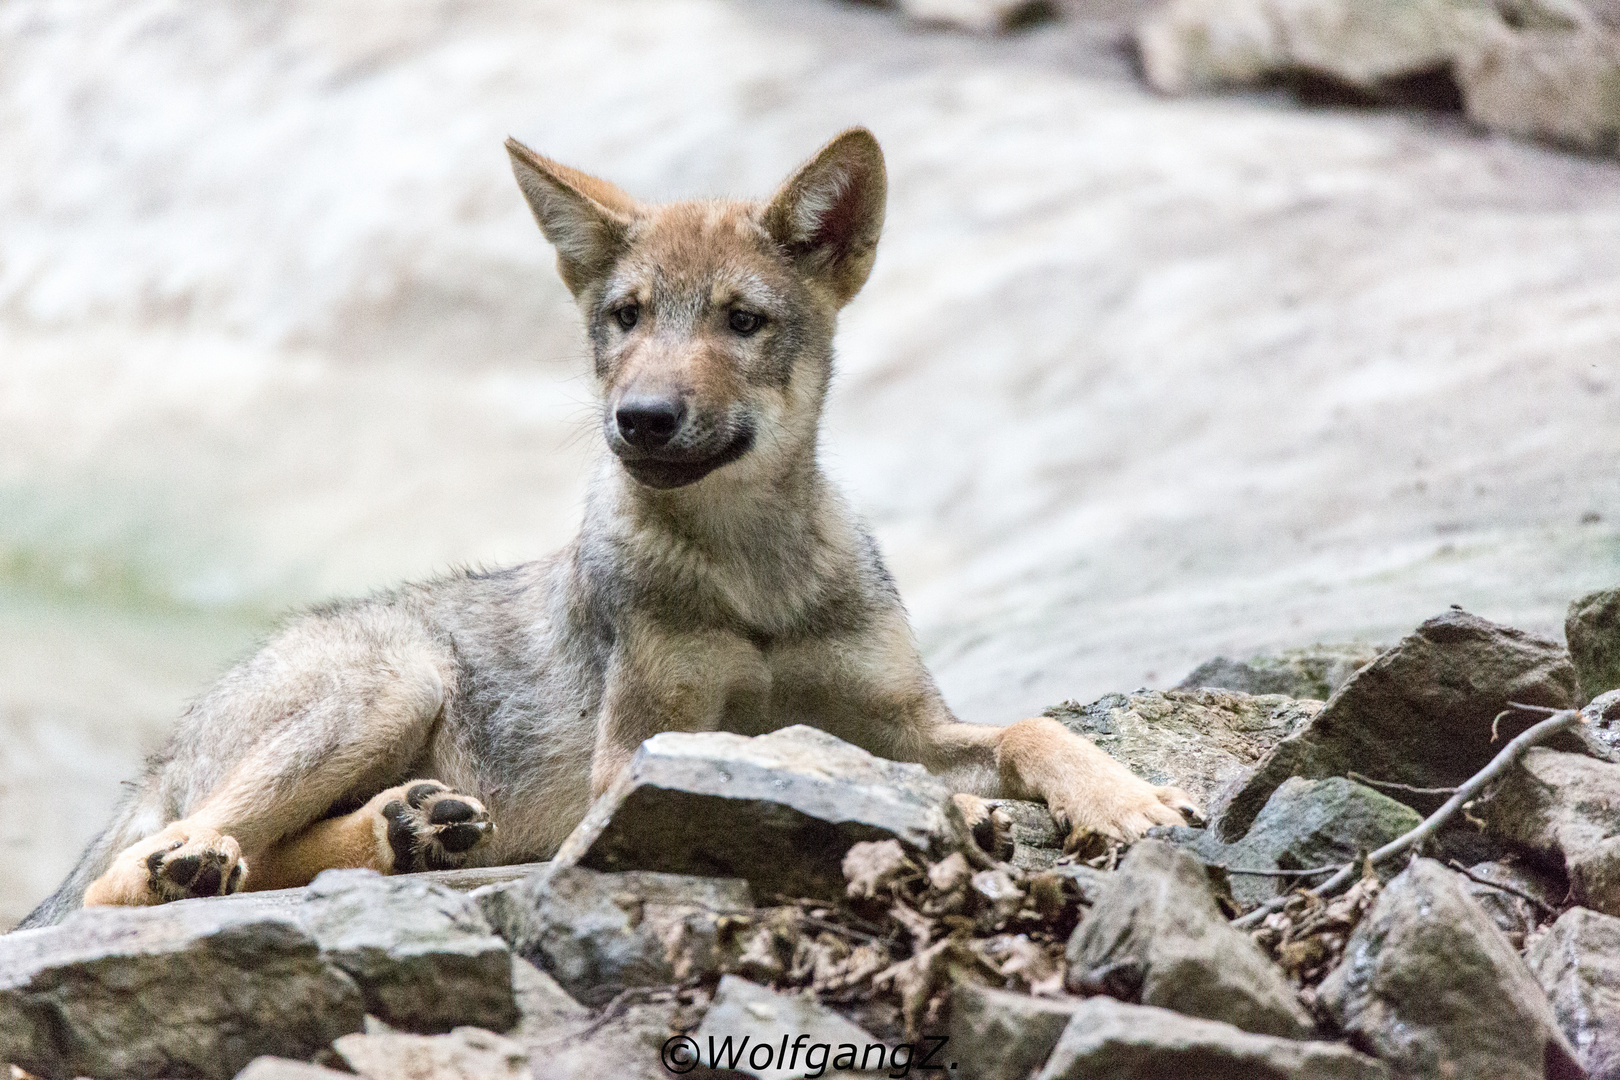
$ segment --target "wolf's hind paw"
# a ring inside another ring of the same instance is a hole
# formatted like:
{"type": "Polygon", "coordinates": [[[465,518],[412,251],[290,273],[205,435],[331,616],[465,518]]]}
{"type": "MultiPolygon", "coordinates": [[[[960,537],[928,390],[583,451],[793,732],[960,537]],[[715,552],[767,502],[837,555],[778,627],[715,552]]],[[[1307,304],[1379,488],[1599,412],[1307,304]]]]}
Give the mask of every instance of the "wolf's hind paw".
{"type": "Polygon", "coordinates": [[[90,886],[84,897],[85,905],[147,905],[192,898],[230,895],[241,890],[248,871],[236,839],[208,829],[190,828],[182,821],[122,851],[104,875],[90,886]]]}
{"type": "Polygon", "coordinates": [[[418,780],[383,793],[372,802],[381,804],[378,812],[385,823],[386,842],[391,856],[393,873],[455,869],[465,865],[474,851],[494,835],[495,827],[483,805],[471,796],[456,791],[437,781],[418,780]]]}

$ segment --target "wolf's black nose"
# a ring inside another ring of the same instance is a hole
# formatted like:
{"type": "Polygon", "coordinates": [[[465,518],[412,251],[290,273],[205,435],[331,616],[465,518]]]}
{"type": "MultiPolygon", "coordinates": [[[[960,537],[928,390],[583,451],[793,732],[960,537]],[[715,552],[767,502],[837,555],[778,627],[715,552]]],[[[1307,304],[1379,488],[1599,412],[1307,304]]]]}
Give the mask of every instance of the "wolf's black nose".
{"type": "Polygon", "coordinates": [[[686,410],[683,402],[677,398],[636,397],[623,400],[615,410],[615,420],[621,436],[631,445],[644,450],[658,450],[667,447],[683,422],[686,410]]]}

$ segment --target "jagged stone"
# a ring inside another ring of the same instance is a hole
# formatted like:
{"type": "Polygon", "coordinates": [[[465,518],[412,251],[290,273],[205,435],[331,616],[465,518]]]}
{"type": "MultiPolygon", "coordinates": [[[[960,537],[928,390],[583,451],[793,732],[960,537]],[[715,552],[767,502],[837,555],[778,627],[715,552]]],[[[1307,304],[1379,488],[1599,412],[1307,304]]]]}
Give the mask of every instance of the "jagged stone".
{"type": "Polygon", "coordinates": [[[1341,1045],[1324,1042],[1300,1041],[1250,1033],[1225,1023],[1193,1018],[1160,1008],[1126,1004],[1104,997],[1094,997],[1079,1005],[1037,1080],[1091,1080],[1102,1077],[1138,1080],[1187,1076],[1199,1080],[1387,1080],[1389,1073],[1383,1064],[1341,1045]]]}
{"type": "Polygon", "coordinates": [[[1521,845],[1544,858],[1561,861],[1568,877],[1572,896],[1581,905],[1613,915],[1620,915],[1620,765],[1533,746],[1475,807],[1475,812],[1491,832],[1521,845]]]}
{"type": "Polygon", "coordinates": [[[1020,800],[997,799],[988,800],[992,807],[1001,811],[1010,823],[1009,836],[1013,849],[1006,861],[1013,865],[1028,870],[1039,870],[1053,867],[1063,854],[1064,834],[1047,808],[1041,804],[1020,800]]]}
{"type": "Polygon", "coordinates": [[[1558,1021],[1592,1080],[1620,1080],[1620,919],[1581,908],[1571,908],[1527,948],[1524,959],[1549,998],[1558,1021]]]}
{"type": "Polygon", "coordinates": [[[320,945],[323,955],[350,975],[364,994],[367,1011],[393,1026],[414,1032],[435,1033],[470,1024],[505,1031],[519,1019],[511,981],[512,960],[506,943],[495,934],[472,899],[445,886],[410,875],[384,877],[367,870],[325,871],[307,888],[298,919],[320,945]]]}
{"type": "Polygon", "coordinates": [[[1571,657],[1578,672],[1583,700],[1589,701],[1610,691],[1620,690],[1620,588],[1591,593],[1574,601],[1570,605],[1565,624],[1565,633],[1571,657]]]}
{"type": "Polygon", "coordinates": [[[1143,72],[1150,84],[1167,94],[1305,78],[1371,101],[1414,102],[1464,109],[1472,120],[1491,129],[1599,153],[1620,149],[1620,97],[1613,89],[1620,81],[1620,36],[1577,3],[1545,0],[1492,4],[1469,0],[1174,0],[1146,17],[1136,31],[1143,72]]]}
{"type": "Polygon", "coordinates": [[[235,1080],[341,1080],[354,1074],[329,1069],[318,1065],[280,1057],[264,1056],[255,1059],[244,1069],[236,1075],[235,1080]]]}
{"type": "Polygon", "coordinates": [[[930,24],[948,26],[979,33],[1000,33],[1048,19],[1055,14],[1056,6],[1053,0],[895,0],[902,11],[913,19],[930,24]]]}
{"type": "Polygon", "coordinates": [[[1545,996],[1507,939],[1466,892],[1463,879],[1432,860],[1418,858],[1389,883],[1346,945],[1345,959],[1319,987],[1319,1001],[1343,1030],[1404,1076],[1443,1076],[1461,1080],[1574,1080],[1583,1074],[1545,996]]]}
{"type": "Polygon", "coordinates": [[[977,1080],[1026,1080],[1048,1060],[1070,1018],[1084,999],[1040,997],[985,987],[964,981],[952,987],[945,1030],[948,1039],[949,1059],[959,1066],[959,1075],[977,1080]]]}
{"type": "Polygon", "coordinates": [[[667,985],[719,971],[724,957],[720,921],[726,914],[752,911],[753,899],[746,881],[648,872],[603,873],[582,868],[555,865],[484,899],[484,911],[513,950],[548,973],[569,994],[586,1005],[599,1006],[629,987],[667,985]]]}
{"type": "MultiPolygon", "coordinates": [[[[1175,827],[1154,831],[1170,841],[1189,848],[1206,862],[1245,869],[1309,869],[1349,862],[1399,837],[1421,823],[1422,817],[1409,807],[1370,788],[1339,777],[1315,780],[1293,777],[1275,790],[1245,836],[1232,844],[1221,843],[1210,831],[1175,827]]],[[[1233,900],[1249,908],[1294,887],[1300,880],[1235,873],[1228,875],[1233,900]]],[[[1315,876],[1303,884],[1317,884],[1324,878],[1315,876]]]]}
{"type": "Polygon", "coordinates": [[[1203,689],[1107,695],[1085,707],[1070,701],[1045,712],[1072,730],[1089,739],[1151,783],[1180,786],[1206,807],[1216,803],[1224,789],[1243,780],[1254,765],[1283,738],[1302,728],[1321,707],[1319,702],[1292,699],[1281,695],[1254,695],[1222,690],[1203,689]]]}
{"type": "Polygon", "coordinates": [[[1253,695],[1284,695],[1291,698],[1326,700],[1361,667],[1375,659],[1381,650],[1375,647],[1356,643],[1343,645],[1317,645],[1306,648],[1285,650],[1275,654],[1257,655],[1241,661],[1218,657],[1199,665],[1174,689],[1184,691],[1205,688],[1237,691],[1253,695]]]}
{"type": "Polygon", "coordinates": [[[758,897],[768,901],[778,894],[838,899],[844,894],[843,856],[855,842],[897,839],[910,850],[939,857],[961,843],[948,810],[950,789],[919,765],[889,762],[817,729],[798,725],[752,738],[724,732],[658,734],[644,742],[614,785],[601,796],[558,852],[553,864],[608,871],[639,870],[748,880],[758,897]]]}
{"type": "Polygon", "coordinates": [[[845,1067],[837,1062],[843,1046],[862,1053],[870,1046],[882,1047],[883,1058],[880,1063],[878,1050],[872,1051],[869,1063],[886,1072],[888,1047],[865,1030],[824,1006],[803,997],[780,994],[736,976],[723,976],[713,1001],[686,1050],[694,1052],[703,1065],[717,1070],[724,1069],[765,1080],[800,1080],[845,1067]]]}
{"type": "Polygon", "coordinates": [[[487,1030],[463,1026],[447,1034],[433,1035],[394,1033],[348,1035],[334,1041],[333,1049],[354,1072],[367,1080],[529,1080],[528,1054],[520,1044],[487,1030]]]}
{"type": "MultiPolygon", "coordinates": [[[[675,1002],[631,1003],[586,1026],[529,1044],[536,1080],[669,1080],[671,1075],[660,1062],[666,1041],[679,1034],[676,1025],[688,1030],[692,1022],[675,1002]]],[[[703,1076],[703,1072],[695,1071],[687,1075],[703,1076]]]]}
{"type": "Polygon", "coordinates": [[[1103,895],[1075,931],[1068,945],[1067,985],[1071,992],[1095,992],[1127,971],[1129,984],[1141,986],[1139,994],[1114,995],[1233,1025],[1247,1031],[1290,1038],[1306,1038],[1315,1028],[1282,974],[1246,935],[1230,927],[1217,907],[1202,863],[1194,856],[1170,844],[1150,839],[1134,844],[1103,895]]]}
{"type": "MultiPolygon", "coordinates": [[[[1291,776],[1322,778],[1357,772],[1364,776],[1421,787],[1458,786],[1489,762],[1502,744],[1492,741],[1492,723],[1511,701],[1557,708],[1574,707],[1578,693],[1575,672],[1562,646],[1455,609],[1425,622],[1412,634],[1357,672],[1303,728],[1276,745],[1224,803],[1211,808],[1211,827],[1218,838],[1229,843],[1244,835],[1272,792],[1291,776]]],[[[1540,718],[1516,714],[1502,718],[1499,738],[1506,741],[1540,718]]],[[[1436,808],[1443,797],[1423,797],[1391,790],[1390,795],[1425,813],[1436,808]]],[[[1558,744],[1570,750],[1582,747],[1573,736],[1558,744]]]]}
{"type": "Polygon", "coordinates": [[[520,1016],[518,1026],[507,1034],[526,1047],[555,1040],[584,1029],[591,1020],[593,1013],[573,998],[551,976],[523,958],[514,956],[512,960],[512,985],[520,1016]]]}
{"type": "Polygon", "coordinates": [[[94,908],[76,912],[58,926],[0,936],[0,1058],[44,1076],[171,1077],[230,1078],[261,1054],[306,1059],[339,1036],[362,1029],[364,1009],[361,993],[350,976],[322,958],[316,941],[292,918],[220,906],[174,904],[149,908],[94,908]]]}

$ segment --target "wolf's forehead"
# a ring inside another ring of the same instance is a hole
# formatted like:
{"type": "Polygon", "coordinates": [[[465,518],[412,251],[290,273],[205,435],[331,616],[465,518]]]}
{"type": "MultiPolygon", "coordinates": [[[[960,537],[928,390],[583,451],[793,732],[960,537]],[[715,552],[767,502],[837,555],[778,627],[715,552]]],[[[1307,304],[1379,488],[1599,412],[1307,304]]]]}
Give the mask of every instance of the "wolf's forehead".
{"type": "Polygon", "coordinates": [[[699,297],[714,304],[759,293],[761,299],[784,288],[787,268],[773,241],[754,216],[752,203],[715,202],[664,205],[639,222],[632,233],[630,255],[622,269],[634,277],[641,288],[691,300],[699,297]]]}

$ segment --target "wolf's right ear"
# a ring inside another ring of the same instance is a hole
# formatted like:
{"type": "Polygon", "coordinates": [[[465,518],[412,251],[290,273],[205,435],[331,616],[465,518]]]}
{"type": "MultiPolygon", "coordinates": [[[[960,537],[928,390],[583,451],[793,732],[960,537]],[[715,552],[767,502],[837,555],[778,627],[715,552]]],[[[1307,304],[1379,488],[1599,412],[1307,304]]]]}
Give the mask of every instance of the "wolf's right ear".
{"type": "Polygon", "coordinates": [[[570,292],[577,296],[590,284],[605,276],[624,247],[629,226],[637,211],[636,201],[614,185],[545,158],[510,137],[505,144],[519,186],[545,236],[556,247],[559,273],[570,292]]]}
{"type": "Polygon", "coordinates": [[[851,128],[833,139],[783,184],[764,210],[763,223],[773,237],[805,271],[827,283],[840,305],[847,303],[861,289],[870,274],[885,215],[886,175],[882,152],[873,134],[864,128],[851,128]]]}

